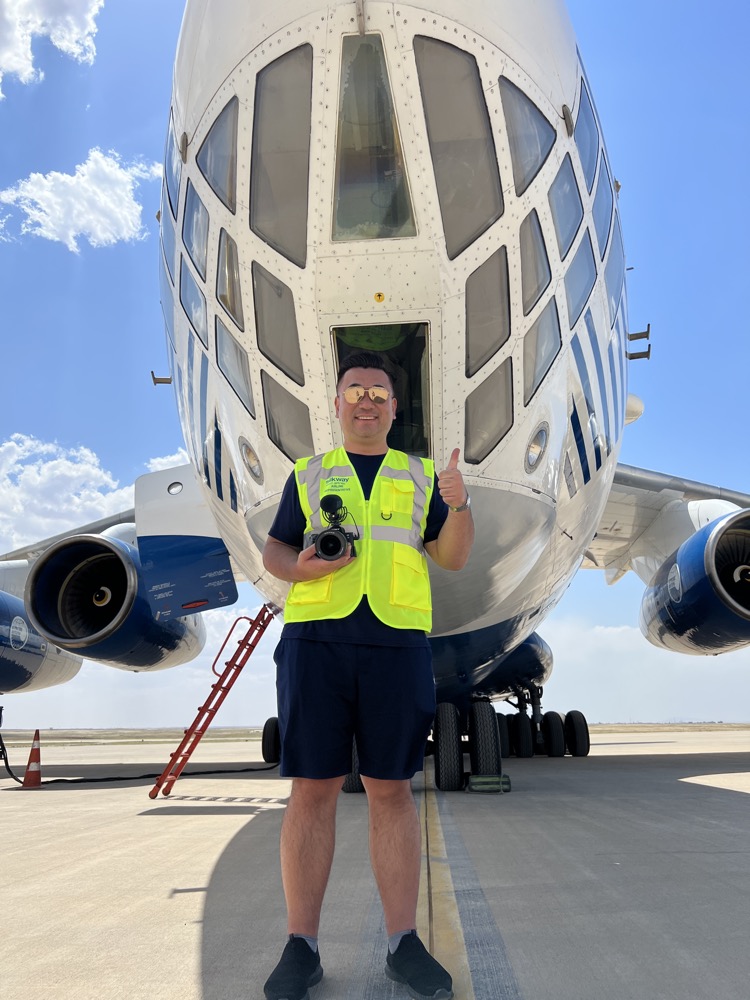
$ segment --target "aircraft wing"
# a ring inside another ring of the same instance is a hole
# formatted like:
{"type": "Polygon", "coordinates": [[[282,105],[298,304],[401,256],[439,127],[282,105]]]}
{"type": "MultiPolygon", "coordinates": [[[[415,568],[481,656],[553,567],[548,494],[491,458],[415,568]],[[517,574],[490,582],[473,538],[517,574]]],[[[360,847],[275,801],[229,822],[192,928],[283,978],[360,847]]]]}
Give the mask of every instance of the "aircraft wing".
{"type": "Polygon", "coordinates": [[[631,559],[649,549],[647,534],[668,509],[685,508],[687,504],[698,501],[718,501],[744,509],[750,508],[750,494],[618,463],[609,498],[595,536],[585,554],[583,568],[605,570],[608,583],[614,583],[632,568],[631,559]]]}
{"type": "Polygon", "coordinates": [[[74,535],[83,534],[99,534],[106,530],[119,524],[135,523],[135,507],[130,509],[66,531],[46,539],[34,542],[8,553],[0,554],[0,561],[28,560],[32,561],[37,558],[52,545],[74,535]]]}

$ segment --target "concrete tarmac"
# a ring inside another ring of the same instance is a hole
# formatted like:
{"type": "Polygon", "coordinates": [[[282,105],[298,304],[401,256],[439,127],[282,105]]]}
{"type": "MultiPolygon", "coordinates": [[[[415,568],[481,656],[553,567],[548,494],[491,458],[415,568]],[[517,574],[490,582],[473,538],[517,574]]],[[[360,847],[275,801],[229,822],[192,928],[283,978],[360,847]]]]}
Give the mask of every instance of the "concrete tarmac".
{"type": "MultiPolygon", "coordinates": [[[[454,975],[456,1000],[747,1000],[750,980],[750,728],[593,730],[589,758],[507,760],[513,791],[503,795],[435,792],[431,761],[413,783],[422,822],[424,855],[419,933],[454,975]]],[[[202,742],[168,798],[149,799],[148,791],[177,744],[77,739],[42,733],[42,788],[22,789],[4,774],[0,780],[2,931],[0,938],[0,998],[19,1000],[263,1000],[262,985],[285,943],[285,917],[278,865],[278,835],[289,786],[275,771],[240,771],[261,765],[258,740],[202,742]],[[83,783],[48,783],[58,778],[87,780],[83,783]],[[195,775],[216,767],[233,773],[195,775]],[[93,782],[108,775],[128,780],[93,782]]],[[[383,975],[386,941],[380,906],[367,858],[366,797],[341,794],[336,857],[319,936],[325,978],[311,993],[311,1000],[390,1000],[408,995],[383,975]]],[[[9,748],[10,765],[22,776],[31,740],[9,748]]]]}

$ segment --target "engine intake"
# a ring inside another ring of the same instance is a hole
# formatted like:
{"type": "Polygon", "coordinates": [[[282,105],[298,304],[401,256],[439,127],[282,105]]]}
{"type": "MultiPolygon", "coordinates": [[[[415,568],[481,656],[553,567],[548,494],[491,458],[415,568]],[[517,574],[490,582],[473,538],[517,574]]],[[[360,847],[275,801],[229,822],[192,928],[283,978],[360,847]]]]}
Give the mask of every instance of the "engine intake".
{"type": "Polygon", "coordinates": [[[750,643],[750,510],[742,510],[713,521],[692,536],[662,565],[644,596],[641,608],[640,627],[646,638],[655,645],[678,652],[696,654],[719,653],[741,648],[750,643]]]}
{"type": "Polygon", "coordinates": [[[138,549],[119,539],[100,535],[78,535],[55,543],[36,562],[28,576],[25,597],[29,618],[40,634],[61,648],[99,660],[136,669],[173,666],[193,658],[202,649],[204,630],[199,619],[192,623],[184,617],[161,621],[155,619],[145,596],[138,549]]]}

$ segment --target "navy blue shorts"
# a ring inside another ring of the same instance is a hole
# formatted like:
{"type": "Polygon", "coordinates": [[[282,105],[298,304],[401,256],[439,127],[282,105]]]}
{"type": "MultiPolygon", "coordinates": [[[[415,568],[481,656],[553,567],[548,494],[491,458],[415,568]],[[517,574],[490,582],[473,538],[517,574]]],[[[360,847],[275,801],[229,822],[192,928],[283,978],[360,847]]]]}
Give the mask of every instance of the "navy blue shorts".
{"type": "Polygon", "coordinates": [[[423,767],[424,750],[435,712],[435,688],[430,647],[368,646],[282,638],[276,649],[278,710],[282,749],[281,776],[323,779],[349,774],[352,767],[352,738],[356,736],[361,775],[388,780],[407,780],[423,767]]]}

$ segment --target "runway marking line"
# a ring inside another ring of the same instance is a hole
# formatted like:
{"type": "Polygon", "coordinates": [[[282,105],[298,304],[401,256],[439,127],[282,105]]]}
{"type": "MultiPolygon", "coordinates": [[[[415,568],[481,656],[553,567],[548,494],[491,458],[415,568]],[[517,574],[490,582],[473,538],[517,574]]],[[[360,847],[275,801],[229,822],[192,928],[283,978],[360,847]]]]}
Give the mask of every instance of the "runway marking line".
{"type": "Polygon", "coordinates": [[[425,941],[431,954],[447,968],[453,979],[454,996],[459,1000],[475,1000],[475,996],[461,921],[434,789],[428,786],[426,777],[420,804],[420,821],[422,833],[422,859],[417,917],[417,928],[421,939],[425,941]]]}

